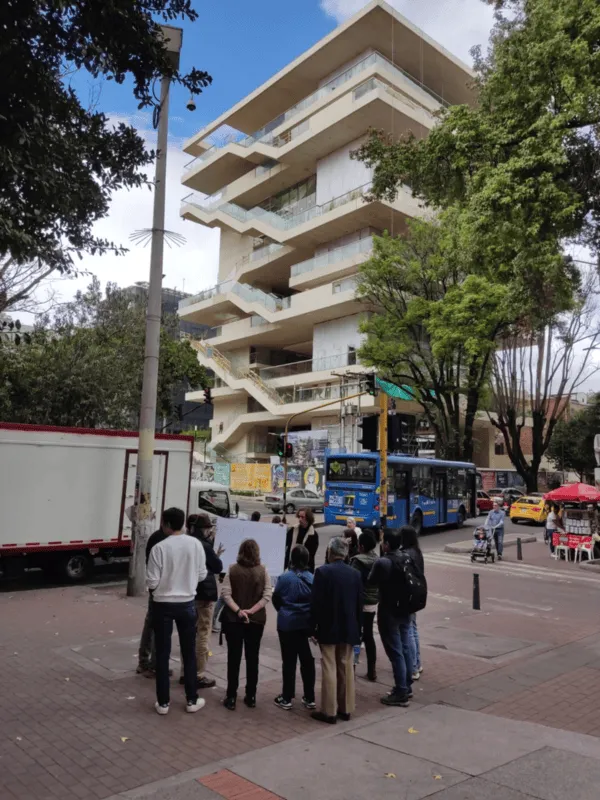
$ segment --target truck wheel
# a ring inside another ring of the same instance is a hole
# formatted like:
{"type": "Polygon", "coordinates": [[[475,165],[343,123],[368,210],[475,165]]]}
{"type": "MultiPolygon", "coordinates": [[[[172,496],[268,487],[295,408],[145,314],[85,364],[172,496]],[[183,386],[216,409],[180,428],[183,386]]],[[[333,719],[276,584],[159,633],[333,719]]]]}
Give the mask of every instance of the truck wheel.
{"type": "Polygon", "coordinates": [[[423,522],[423,514],[419,511],[415,511],[411,518],[410,524],[415,530],[418,536],[420,536],[422,532],[423,522]]]}
{"type": "Polygon", "coordinates": [[[71,583],[81,582],[89,577],[93,569],[93,559],[87,553],[76,553],[72,554],[67,554],[61,557],[60,562],[60,570],[61,576],[71,583]]]}

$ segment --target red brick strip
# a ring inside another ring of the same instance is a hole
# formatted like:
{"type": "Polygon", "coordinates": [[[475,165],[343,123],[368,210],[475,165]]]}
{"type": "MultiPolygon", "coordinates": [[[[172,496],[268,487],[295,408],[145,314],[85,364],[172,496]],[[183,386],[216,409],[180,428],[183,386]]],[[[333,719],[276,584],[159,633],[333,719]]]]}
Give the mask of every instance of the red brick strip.
{"type": "Polygon", "coordinates": [[[199,783],[220,795],[228,800],[281,800],[280,796],[276,795],[228,770],[222,770],[205,777],[197,779],[199,783]]]}

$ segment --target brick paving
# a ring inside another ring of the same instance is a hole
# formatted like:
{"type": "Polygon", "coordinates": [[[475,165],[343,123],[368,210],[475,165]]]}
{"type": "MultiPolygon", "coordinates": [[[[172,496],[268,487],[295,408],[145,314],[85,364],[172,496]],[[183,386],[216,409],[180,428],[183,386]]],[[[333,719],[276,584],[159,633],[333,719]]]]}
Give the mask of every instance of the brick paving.
{"type": "MultiPolygon", "coordinates": [[[[125,598],[122,586],[98,588],[76,587],[0,594],[0,799],[5,800],[100,800],[124,791],[314,731],[316,725],[300,707],[285,713],[273,705],[272,698],[280,691],[279,656],[272,611],[261,654],[262,674],[256,710],[240,704],[234,714],[221,707],[222,688],[205,692],[207,707],[198,715],[183,714],[183,694],[174,677],[171,714],[161,718],[153,712],[154,682],[135,675],[137,641],[145,612],[145,600],[125,598]],[[106,668],[108,652],[130,659],[121,673],[106,668]]],[[[423,647],[424,675],[415,688],[416,699],[422,702],[443,702],[517,720],[526,720],[600,737],[600,693],[594,692],[600,672],[600,621],[591,602],[596,587],[534,585],[496,573],[486,580],[486,592],[497,598],[507,597],[516,604],[520,596],[544,609],[548,592],[562,592],[553,610],[531,614],[515,608],[491,613],[471,611],[469,606],[434,598],[420,618],[422,631],[447,628],[460,637],[516,637],[537,648],[495,657],[477,657],[435,646],[423,647]]],[[[357,680],[357,717],[381,709],[378,698],[392,682],[389,664],[380,651],[378,684],[357,680]]],[[[431,592],[457,592],[460,586],[466,602],[469,587],[462,577],[436,566],[429,571],[431,592]]],[[[213,636],[213,655],[209,667],[223,686],[225,653],[213,636]]],[[[366,671],[363,663],[356,674],[366,671]]]]}

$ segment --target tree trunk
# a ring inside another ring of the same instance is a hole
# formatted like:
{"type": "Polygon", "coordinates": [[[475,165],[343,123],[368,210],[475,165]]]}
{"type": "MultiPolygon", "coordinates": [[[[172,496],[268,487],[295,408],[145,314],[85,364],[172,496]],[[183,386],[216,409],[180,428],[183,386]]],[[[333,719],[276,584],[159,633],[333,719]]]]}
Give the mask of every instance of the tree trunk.
{"type": "Polygon", "coordinates": [[[471,462],[473,458],[473,431],[475,418],[479,403],[479,389],[469,389],[467,396],[467,401],[465,413],[465,419],[463,436],[462,457],[465,461],[471,462]]]}

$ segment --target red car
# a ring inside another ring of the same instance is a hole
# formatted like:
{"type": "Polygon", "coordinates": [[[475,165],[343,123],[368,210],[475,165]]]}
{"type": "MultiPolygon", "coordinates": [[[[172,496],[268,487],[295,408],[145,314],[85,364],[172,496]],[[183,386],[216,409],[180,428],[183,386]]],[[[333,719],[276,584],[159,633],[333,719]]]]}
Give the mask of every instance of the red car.
{"type": "Polygon", "coordinates": [[[484,491],[479,490],[477,493],[477,501],[476,499],[477,509],[479,514],[487,513],[492,510],[493,506],[493,502],[490,496],[484,491]]]}

